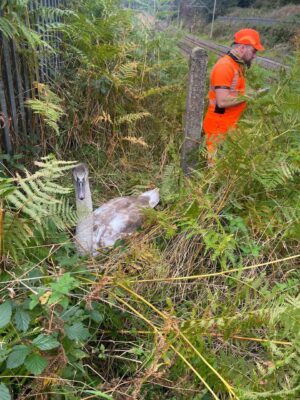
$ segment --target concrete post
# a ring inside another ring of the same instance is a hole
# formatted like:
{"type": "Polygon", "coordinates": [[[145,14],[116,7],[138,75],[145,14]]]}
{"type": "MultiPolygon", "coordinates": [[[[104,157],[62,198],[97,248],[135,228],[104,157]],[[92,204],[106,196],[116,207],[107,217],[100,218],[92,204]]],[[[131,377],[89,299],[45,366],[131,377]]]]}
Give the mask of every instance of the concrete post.
{"type": "Polygon", "coordinates": [[[181,165],[185,174],[188,174],[195,164],[196,160],[196,154],[195,154],[199,147],[201,135],[204,103],[204,99],[206,95],[205,88],[207,65],[208,56],[206,51],[201,48],[197,47],[192,50],[190,57],[189,77],[185,121],[184,141],[182,146],[181,159],[181,165]]]}

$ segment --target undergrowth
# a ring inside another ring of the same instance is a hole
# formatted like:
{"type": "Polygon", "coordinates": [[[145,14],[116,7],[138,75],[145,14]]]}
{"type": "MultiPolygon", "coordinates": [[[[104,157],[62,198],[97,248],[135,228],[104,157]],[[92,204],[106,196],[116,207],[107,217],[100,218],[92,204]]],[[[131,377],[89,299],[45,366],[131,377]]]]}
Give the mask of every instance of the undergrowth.
{"type": "MultiPolygon", "coordinates": [[[[208,170],[205,163],[205,150],[201,148],[198,168],[189,178],[183,177],[179,165],[179,153],[186,67],[174,47],[174,38],[135,29],[129,17],[104,3],[85,1],[65,28],[68,69],[61,75],[58,88],[41,88],[62,113],[52,119],[45,137],[45,149],[54,148],[65,158],[88,162],[93,180],[96,203],[117,194],[134,194],[153,183],[161,188],[161,203],[157,210],[147,210],[143,229],[111,249],[103,249],[97,258],[80,258],[71,242],[77,215],[69,201],[70,169],[76,163],[59,161],[49,156],[37,163],[33,174],[24,169],[8,177],[4,172],[0,182],[1,197],[0,228],[1,239],[0,312],[0,399],[6,399],[146,399],[192,400],[209,399],[298,399],[300,394],[299,369],[300,348],[299,327],[300,302],[299,293],[299,175],[300,163],[299,68],[297,64],[291,74],[278,77],[263,75],[257,67],[249,71],[248,79],[254,89],[269,79],[273,89],[265,96],[251,102],[237,132],[231,135],[219,150],[216,165],[208,170]],[[57,119],[60,115],[59,131],[55,134],[57,119]]],[[[38,107],[46,124],[49,108],[38,107]]]]}

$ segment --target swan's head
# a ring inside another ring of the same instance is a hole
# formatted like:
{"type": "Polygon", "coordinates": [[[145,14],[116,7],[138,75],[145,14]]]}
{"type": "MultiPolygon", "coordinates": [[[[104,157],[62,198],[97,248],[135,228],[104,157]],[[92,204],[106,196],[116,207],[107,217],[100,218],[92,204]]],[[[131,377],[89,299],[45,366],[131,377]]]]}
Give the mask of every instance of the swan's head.
{"type": "Polygon", "coordinates": [[[88,168],[86,164],[82,163],[73,169],[73,175],[76,192],[77,199],[82,200],[86,199],[85,198],[86,190],[86,184],[88,180],[88,168]]]}

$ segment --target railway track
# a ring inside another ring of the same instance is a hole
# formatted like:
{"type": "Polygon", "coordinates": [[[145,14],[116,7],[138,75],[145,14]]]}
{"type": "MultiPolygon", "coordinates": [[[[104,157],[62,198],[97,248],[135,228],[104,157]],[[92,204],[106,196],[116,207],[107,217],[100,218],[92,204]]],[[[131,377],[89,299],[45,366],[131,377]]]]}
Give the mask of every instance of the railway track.
{"type": "MultiPolygon", "coordinates": [[[[179,42],[179,46],[182,51],[184,55],[189,55],[192,49],[196,46],[201,47],[209,51],[211,51],[219,55],[223,55],[227,53],[230,49],[230,47],[213,43],[209,41],[197,38],[191,35],[186,35],[184,39],[179,42]]],[[[274,60],[268,58],[262,57],[256,57],[255,62],[260,65],[267,69],[274,70],[282,70],[280,69],[289,70],[290,67],[274,60]]]]}
{"type": "MultiPolygon", "coordinates": [[[[273,25],[276,24],[291,24],[291,21],[287,21],[282,19],[259,18],[253,17],[247,17],[227,16],[219,16],[216,21],[224,22],[228,24],[245,22],[255,24],[273,25]]],[[[296,21],[293,21],[293,23],[297,24],[300,22],[296,21]]]]}

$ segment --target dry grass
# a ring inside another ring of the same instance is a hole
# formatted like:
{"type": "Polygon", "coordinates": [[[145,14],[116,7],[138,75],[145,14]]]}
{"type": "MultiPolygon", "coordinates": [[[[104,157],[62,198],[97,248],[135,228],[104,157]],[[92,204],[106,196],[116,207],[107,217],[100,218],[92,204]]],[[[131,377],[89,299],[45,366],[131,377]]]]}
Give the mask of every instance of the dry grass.
{"type": "Polygon", "coordinates": [[[300,5],[290,4],[278,9],[276,9],[270,12],[268,15],[270,18],[281,19],[291,16],[295,16],[296,14],[300,14],[300,5]]]}

